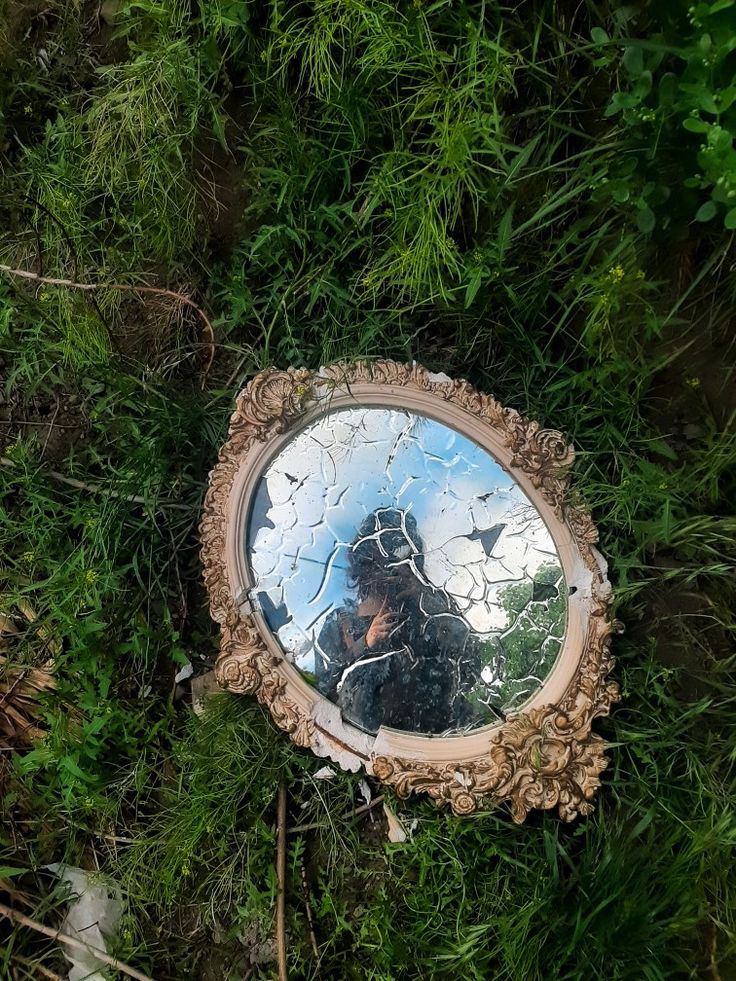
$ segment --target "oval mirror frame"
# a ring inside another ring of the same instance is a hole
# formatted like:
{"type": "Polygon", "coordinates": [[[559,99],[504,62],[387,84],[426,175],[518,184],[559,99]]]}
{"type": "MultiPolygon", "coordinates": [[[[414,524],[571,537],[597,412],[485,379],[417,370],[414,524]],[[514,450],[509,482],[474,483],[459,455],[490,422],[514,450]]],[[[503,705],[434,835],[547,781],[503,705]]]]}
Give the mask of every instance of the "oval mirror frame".
{"type": "Polygon", "coordinates": [[[617,683],[607,678],[614,664],[609,643],[618,626],[610,617],[611,589],[604,560],[595,547],[598,535],[587,508],[569,492],[569,471],[575,452],[560,432],[542,428],[463,381],[430,372],[420,366],[383,360],[334,364],[319,371],[267,369],[255,376],[237,398],[227,440],[211,473],[200,527],[204,573],[212,617],[221,627],[220,653],[214,669],[219,686],[233,693],[255,695],[294,742],[352,772],[364,768],[403,798],[418,790],[460,816],[508,801],[513,819],[520,824],[531,810],[557,808],[564,821],[589,813],[606,761],[604,740],[591,730],[595,717],[606,715],[619,696],[617,683]],[[329,411],[359,405],[401,408],[434,418],[474,441],[506,470],[538,510],[556,546],[568,588],[567,627],[560,654],[541,688],[505,721],[457,735],[433,736],[382,728],[374,736],[344,720],[338,706],[317,691],[286,658],[279,643],[250,599],[253,580],[242,544],[254,490],[268,463],[293,436],[329,411]]]}

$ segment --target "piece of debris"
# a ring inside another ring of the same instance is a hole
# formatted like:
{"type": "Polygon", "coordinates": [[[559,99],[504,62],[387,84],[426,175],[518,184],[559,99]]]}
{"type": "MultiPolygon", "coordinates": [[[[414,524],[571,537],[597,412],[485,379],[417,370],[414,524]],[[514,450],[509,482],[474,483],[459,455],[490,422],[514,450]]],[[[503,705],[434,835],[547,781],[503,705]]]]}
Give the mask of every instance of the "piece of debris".
{"type": "Polygon", "coordinates": [[[40,696],[54,690],[55,682],[51,674],[39,668],[10,665],[6,656],[0,655],[0,745],[4,750],[15,751],[30,748],[36,740],[42,739],[46,733],[39,719],[41,713],[40,696]]]}
{"type": "Polygon", "coordinates": [[[411,839],[419,823],[417,818],[414,818],[407,824],[398,817],[388,805],[384,801],[383,808],[388,826],[387,832],[389,841],[398,843],[402,843],[411,839]]]}
{"type": "MultiPolygon", "coordinates": [[[[26,598],[12,599],[0,593],[0,746],[4,751],[24,751],[45,735],[42,707],[43,697],[56,688],[52,673],[54,658],[63,649],[60,640],[38,621],[38,614],[26,598]],[[35,663],[22,663],[23,657],[18,658],[17,650],[24,639],[31,641],[35,663]]],[[[71,712],[72,718],[76,721],[79,717],[78,712],[71,712]]]]}
{"type": "MultiPolygon", "coordinates": [[[[55,863],[46,867],[62,881],[69,884],[70,896],[66,915],[59,930],[61,934],[76,938],[91,947],[107,952],[109,941],[113,939],[117,931],[122,913],[122,903],[118,889],[80,868],[55,863]]],[[[65,946],[64,953],[71,965],[68,974],[68,981],[107,981],[107,965],[90,950],[65,946]]]]}
{"type": "Polygon", "coordinates": [[[190,679],[195,671],[191,662],[187,661],[185,665],[176,673],[174,680],[175,684],[179,684],[185,680],[190,679]]]}
{"type": "Polygon", "coordinates": [[[265,965],[272,963],[276,960],[276,950],[275,939],[264,934],[262,925],[256,921],[251,921],[245,923],[240,929],[237,939],[246,949],[250,967],[265,965]]]}
{"type": "Polygon", "coordinates": [[[121,0],[105,0],[101,4],[99,10],[99,16],[107,25],[113,25],[118,18],[121,5],[121,0]]]}
{"type": "Polygon", "coordinates": [[[217,693],[220,689],[216,680],[214,670],[192,678],[191,683],[191,689],[192,709],[195,714],[200,716],[204,713],[206,700],[210,696],[217,693]]]}
{"type": "Polygon", "coordinates": [[[408,834],[402,822],[389,806],[384,802],[383,807],[388,826],[388,840],[395,843],[402,843],[407,840],[408,834]]]}
{"type": "Polygon", "coordinates": [[[319,780],[332,780],[336,775],[336,771],[332,767],[325,765],[313,774],[314,779],[319,780]]]}

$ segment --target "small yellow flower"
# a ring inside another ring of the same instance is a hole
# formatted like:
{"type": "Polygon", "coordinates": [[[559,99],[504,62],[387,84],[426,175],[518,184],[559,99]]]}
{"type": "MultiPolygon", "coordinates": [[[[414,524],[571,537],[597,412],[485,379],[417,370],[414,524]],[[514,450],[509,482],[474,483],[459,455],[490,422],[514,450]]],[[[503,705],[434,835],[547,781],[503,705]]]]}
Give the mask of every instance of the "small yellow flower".
{"type": "Polygon", "coordinates": [[[35,555],[33,551],[27,551],[23,553],[22,558],[23,562],[29,565],[32,564],[35,558],[35,555]]]}
{"type": "Polygon", "coordinates": [[[686,382],[691,388],[696,389],[700,387],[701,383],[701,379],[695,376],[687,379],[686,382]]]}
{"type": "Polygon", "coordinates": [[[27,116],[32,116],[33,114],[33,108],[30,104],[26,104],[24,107],[24,114],[27,116]]]}
{"type": "Polygon", "coordinates": [[[191,874],[191,869],[189,863],[184,863],[181,868],[181,873],[183,877],[189,877],[191,874]]]}
{"type": "Polygon", "coordinates": [[[86,585],[91,586],[96,582],[97,578],[97,572],[92,569],[87,569],[84,574],[84,580],[86,585]]]}
{"type": "Polygon", "coordinates": [[[623,279],[625,275],[625,271],[621,265],[616,265],[618,266],[611,267],[608,272],[609,278],[614,282],[619,282],[623,279]]]}

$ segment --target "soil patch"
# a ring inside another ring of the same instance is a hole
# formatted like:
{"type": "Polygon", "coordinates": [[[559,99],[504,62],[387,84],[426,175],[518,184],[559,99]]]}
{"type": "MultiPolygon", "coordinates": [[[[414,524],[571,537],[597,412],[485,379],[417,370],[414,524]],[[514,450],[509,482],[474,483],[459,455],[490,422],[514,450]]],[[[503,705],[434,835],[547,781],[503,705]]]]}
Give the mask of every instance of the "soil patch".
{"type": "Polygon", "coordinates": [[[736,335],[727,323],[717,329],[709,330],[694,324],[685,336],[679,334],[669,337],[652,351],[653,358],[672,358],[658,374],[650,394],[651,418],[676,452],[680,453],[689,449],[706,435],[708,422],[706,416],[710,416],[714,427],[720,431],[724,430],[736,410],[736,335]]]}
{"type": "Polygon", "coordinates": [[[82,444],[88,429],[88,423],[78,395],[57,390],[36,395],[29,401],[24,401],[19,393],[14,391],[8,399],[4,397],[0,385],[0,450],[4,450],[18,439],[32,439],[40,449],[40,457],[49,464],[57,464],[64,460],[72,450],[82,444]]]}
{"type": "MultiPolygon", "coordinates": [[[[123,294],[115,325],[111,327],[111,335],[115,349],[122,357],[138,363],[143,363],[155,370],[163,370],[167,364],[178,363],[189,338],[188,322],[193,323],[192,336],[201,326],[199,317],[188,307],[172,297],[131,292],[123,294]]],[[[174,284],[166,287],[185,296],[190,295],[191,291],[188,285],[174,284]]],[[[160,286],[157,277],[146,276],[147,285],[160,286]]]]}
{"type": "MultiPolygon", "coordinates": [[[[677,457],[672,469],[681,468],[688,459],[696,459],[702,451],[702,444],[727,431],[736,416],[736,375],[734,354],[736,341],[730,326],[730,317],[725,316],[705,297],[691,308],[693,319],[680,331],[673,331],[652,347],[651,358],[667,362],[656,376],[649,394],[649,417],[677,457]]],[[[675,575],[682,564],[681,558],[664,549],[657,552],[656,565],[664,573],[671,571],[675,577],[651,585],[640,594],[643,610],[642,623],[631,627],[631,635],[642,643],[654,636],[658,660],[666,666],[680,670],[677,688],[684,700],[695,700],[710,691],[718,665],[731,655],[732,645],[722,618],[733,602],[727,596],[719,596],[714,585],[700,580],[688,584],[675,575]]],[[[719,480],[729,479],[725,470],[719,480]]]]}
{"type": "Polygon", "coordinates": [[[92,57],[98,65],[109,65],[123,62],[128,59],[129,53],[127,39],[116,35],[120,17],[121,0],[91,0],[85,7],[84,21],[86,38],[92,57]]]}
{"type": "Polygon", "coordinates": [[[644,604],[645,614],[641,622],[632,626],[628,632],[634,641],[644,643],[650,638],[655,638],[657,660],[665,666],[679,671],[676,692],[685,701],[694,701],[711,691],[714,669],[731,654],[731,646],[726,629],[720,620],[714,600],[695,586],[674,581],[655,584],[640,594],[644,604]]]}
{"type": "Polygon", "coordinates": [[[195,165],[200,213],[208,230],[208,244],[214,259],[224,259],[237,246],[244,234],[244,222],[243,213],[249,197],[245,182],[244,169],[217,141],[208,139],[197,149],[195,165]]]}
{"type": "Polygon", "coordinates": [[[208,244],[213,257],[220,260],[225,259],[243,238],[247,231],[244,213],[250,198],[245,166],[231,150],[243,142],[254,118],[252,106],[242,103],[238,94],[234,92],[224,104],[224,144],[212,133],[202,135],[196,145],[193,166],[196,181],[200,214],[208,232],[208,244]]]}
{"type": "Polygon", "coordinates": [[[0,18],[2,25],[0,32],[0,64],[4,67],[17,58],[17,52],[28,44],[35,45],[41,41],[48,27],[51,17],[48,4],[42,0],[8,0],[0,5],[0,18]]]}

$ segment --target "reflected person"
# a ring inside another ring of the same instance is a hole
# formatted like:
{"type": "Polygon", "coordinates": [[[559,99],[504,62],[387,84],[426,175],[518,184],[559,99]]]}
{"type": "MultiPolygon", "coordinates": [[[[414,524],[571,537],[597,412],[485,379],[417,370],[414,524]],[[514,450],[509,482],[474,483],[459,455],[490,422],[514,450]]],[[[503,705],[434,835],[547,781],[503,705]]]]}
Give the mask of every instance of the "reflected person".
{"type": "Polygon", "coordinates": [[[375,510],[366,517],[348,551],[349,585],[357,594],[328,616],[317,640],[316,687],[340,706],[346,719],[373,733],[383,726],[423,733],[439,733],[478,721],[478,712],[465,697],[477,680],[480,667],[479,652],[471,631],[446,593],[433,587],[424,576],[424,547],[413,515],[396,507],[375,510]]]}

